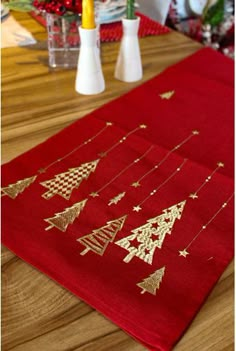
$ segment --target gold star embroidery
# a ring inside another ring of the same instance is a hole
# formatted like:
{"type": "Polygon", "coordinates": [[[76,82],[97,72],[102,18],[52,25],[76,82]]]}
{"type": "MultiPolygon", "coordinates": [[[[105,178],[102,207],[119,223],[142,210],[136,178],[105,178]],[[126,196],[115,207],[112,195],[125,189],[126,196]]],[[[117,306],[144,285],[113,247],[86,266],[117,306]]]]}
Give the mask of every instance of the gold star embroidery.
{"type": "Polygon", "coordinates": [[[94,198],[99,196],[100,195],[96,192],[92,192],[91,194],[90,192],[90,196],[94,198]]]}
{"type": "Polygon", "coordinates": [[[185,247],[185,249],[181,251],[179,251],[179,256],[185,257],[185,259],[188,254],[189,256],[189,251],[188,253],[185,247]]]}
{"type": "Polygon", "coordinates": [[[137,206],[135,206],[133,207],[133,211],[138,212],[142,209],[138,204],[137,206]]]}
{"type": "Polygon", "coordinates": [[[198,197],[197,193],[190,193],[189,197],[193,199],[197,199],[198,197]]]}
{"type": "Polygon", "coordinates": [[[217,165],[218,167],[222,167],[223,168],[224,167],[224,163],[220,162],[218,162],[217,165]]]}
{"type": "Polygon", "coordinates": [[[192,133],[194,135],[199,135],[199,131],[197,130],[193,130],[192,133]]]}
{"type": "Polygon", "coordinates": [[[142,130],[143,129],[147,128],[147,125],[143,124],[139,126],[142,130]]]}
{"type": "Polygon", "coordinates": [[[141,186],[141,185],[138,181],[131,184],[131,185],[136,188],[137,187],[141,186]]]}
{"type": "Polygon", "coordinates": [[[110,126],[114,124],[111,122],[106,122],[106,125],[109,126],[110,126]]]}

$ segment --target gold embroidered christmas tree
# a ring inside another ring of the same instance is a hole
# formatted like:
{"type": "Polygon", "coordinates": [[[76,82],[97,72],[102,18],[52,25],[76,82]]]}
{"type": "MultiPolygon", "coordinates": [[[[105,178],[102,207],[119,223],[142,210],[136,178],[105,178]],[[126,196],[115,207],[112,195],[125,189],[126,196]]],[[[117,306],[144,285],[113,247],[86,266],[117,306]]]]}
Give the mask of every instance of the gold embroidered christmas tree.
{"type": "Polygon", "coordinates": [[[6,195],[13,199],[14,199],[21,193],[31,184],[34,182],[37,177],[38,176],[31,176],[33,177],[26,178],[22,180],[20,180],[15,183],[11,184],[6,187],[3,187],[1,190],[1,196],[5,196],[6,195]]]}
{"type": "Polygon", "coordinates": [[[147,278],[143,279],[143,281],[137,284],[142,290],[140,293],[143,294],[146,292],[148,292],[153,295],[156,295],[156,290],[160,288],[160,284],[162,281],[165,271],[165,266],[160,269],[156,271],[147,278]]]}
{"type": "Polygon", "coordinates": [[[48,200],[49,199],[57,194],[69,201],[73,189],[78,188],[80,184],[83,180],[88,178],[92,171],[94,172],[100,159],[87,163],[82,164],[76,168],[71,168],[67,171],[63,173],[58,174],[52,179],[39,183],[49,190],[42,195],[42,197],[48,200]]]}
{"type": "Polygon", "coordinates": [[[131,231],[133,234],[130,235],[114,243],[130,252],[126,257],[122,260],[127,263],[131,261],[135,256],[139,258],[149,264],[152,264],[153,256],[156,248],[161,248],[166,235],[171,233],[173,227],[176,219],[180,219],[186,202],[185,200],[168,208],[163,210],[163,214],[148,220],[147,223],[131,231]]]}
{"type": "Polygon", "coordinates": [[[111,206],[112,204],[116,204],[125,196],[126,192],[123,192],[119,194],[110,200],[108,205],[111,206]]]}
{"type": "Polygon", "coordinates": [[[69,224],[72,224],[76,218],[80,215],[80,213],[83,209],[87,201],[87,199],[83,200],[83,201],[76,203],[72,206],[68,208],[67,208],[62,212],[55,214],[55,216],[44,220],[50,224],[45,230],[49,230],[55,227],[60,230],[64,232],[65,232],[69,224]]]}
{"type": "Polygon", "coordinates": [[[76,240],[86,247],[86,249],[84,250],[79,254],[84,255],[90,250],[102,256],[104,253],[109,243],[113,241],[117,233],[117,232],[121,230],[123,226],[127,216],[126,215],[124,216],[119,218],[115,220],[110,221],[104,226],[100,228],[95,230],[90,234],[84,236],[76,240]]]}

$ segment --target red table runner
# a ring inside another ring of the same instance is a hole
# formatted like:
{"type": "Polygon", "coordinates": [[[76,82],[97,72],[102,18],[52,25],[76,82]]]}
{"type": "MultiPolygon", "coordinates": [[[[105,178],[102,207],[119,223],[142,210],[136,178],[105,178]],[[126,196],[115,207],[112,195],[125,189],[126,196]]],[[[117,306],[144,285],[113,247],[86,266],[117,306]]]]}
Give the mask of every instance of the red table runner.
{"type": "MultiPolygon", "coordinates": [[[[140,23],[138,35],[140,38],[143,37],[151,35],[159,35],[166,34],[170,32],[169,28],[159,23],[140,13],[136,13],[140,18],[140,23]]],[[[116,22],[107,24],[102,24],[100,28],[100,38],[101,42],[112,42],[121,40],[122,36],[122,27],[121,21],[116,22]]],[[[31,12],[31,16],[33,17],[40,23],[44,26],[46,26],[46,22],[44,18],[40,15],[35,14],[37,13],[31,12]]]]}
{"type": "Polygon", "coordinates": [[[59,283],[102,313],[151,350],[170,350],[190,323],[233,256],[233,151],[234,87],[233,61],[210,49],[204,48],[127,94],[91,113],[33,149],[2,166],[2,242],[17,255],[59,283]]]}

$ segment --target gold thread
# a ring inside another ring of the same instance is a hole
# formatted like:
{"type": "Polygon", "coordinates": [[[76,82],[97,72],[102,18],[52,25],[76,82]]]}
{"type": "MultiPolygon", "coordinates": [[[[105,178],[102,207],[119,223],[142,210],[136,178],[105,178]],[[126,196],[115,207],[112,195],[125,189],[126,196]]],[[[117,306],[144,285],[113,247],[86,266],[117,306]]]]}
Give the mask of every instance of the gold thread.
{"type": "MultiPolygon", "coordinates": [[[[144,125],[142,125],[129,132],[124,136],[117,142],[107,150],[104,152],[100,153],[100,158],[96,160],[91,162],[85,163],[76,168],[72,168],[62,173],[55,175],[52,179],[39,183],[43,186],[49,189],[49,190],[41,196],[47,200],[48,200],[57,194],[67,200],[69,200],[73,189],[78,188],[83,180],[88,178],[91,172],[94,172],[98,163],[101,159],[101,158],[106,156],[110,151],[117,147],[120,143],[120,141],[124,142],[127,138],[141,128],[147,127],[144,125]]],[[[128,166],[123,170],[114,178],[103,187],[102,189],[109,185],[109,184],[127,169],[131,166],[128,166]]],[[[99,191],[93,192],[91,196],[97,196],[99,191]]]]}
{"type": "Polygon", "coordinates": [[[139,126],[129,132],[120,139],[113,145],[109,148],[103,152],[98,155],[101,157],[105,157],[109,153],[121,143],[122,143],[130,136],[140,129],[148,128],[147,127],[147,126],[143,124],[139,126]]]}
{"type": "MultiPolygon", "coordinates": [[[[19,180],[15,183],[9,185],[5,187],[1,188],[1,196],[5,196],[6,195],[13,199],[14,199],[21,193],[30,185],[34,182],[37,177],[37,175],[31,177],[23,179],[24,180],[19,180]]],[[[106,126],[101,128],[101,130],[84,142],[79,145],[71,151],[62,157],[61,157],[44,167],[42,167],[36,172],[39,174],[45,173],[50,167],[59,162],[60,162],[75,152],[79,150],[82,146],[87,144],[87,143],[91,142],[109,127],[113,124],[110,122],[106,122],[106,126]]]]}
{"type": "Polygon", "coordinates": [[[146,177],[152,173],[162,165],[173,152],[178,149],[183,145],[189,141],[193,136],[199,135],[199,131],[195,130],[193,130],[190,135],[183,140],[183,141],[176,145],[169,151],[167,153],[162,159],[160,162],[155,165],[147,172],[136,181],[131,184],[131,186],[137,187],[141,185],[141,181],[146,178],[146,177]]]}
{"type": "Polygon", "coordinates": [[[31,176],[33,177],[26,178],[22,180],[20,180],[15,183],[11,184],[6,187],[1,188],[1,196],[6,196],[6,195],[12,199],[14,199],[28,187],[36,180],[37,176],[31,176]]]}
{"type": "Polygon", "coordinates": [[[100,160],[98,159],[89,163],[85,163],[76,168],[71,168],[65,172],[55,175],[52,179],[39,183],[43,186],[49,190],[41,196],[47,200],[54,196],[58,195],[62,197],[67,200],[69,200],[73,189],[78,188],[82,181],[90,176],[91,173],[95,171],[97,165],[100,160]]]}
{"type": "Polygon", "coordinates": [[[132,234],[119,240],[114,243],[121,247],[129,252],[123,260],[125,263],[129,263],[135,256],[147,263],[152,265],[153,258],[156,248],[161,249],[167,233],[170,235],[174,226],[176,219],[180,219],[182,215],[186,201],[185,200],[168,208],[164,210],[162,214],[150,219],[143,225],[136,228],[131,231],[132,234]]]}
{"type": "Polygon", "coordinates": [[[77,151],[82,147],[90,143],[106,130],[109,127],[113,125],[114,124],[110,122],[106,122],[106,125],[99,131],[93,136],[89,138],[85,141],[80,144],[71,151],[51,163],[43,168],[40,168],[38,172],[39,173],[43,173],[52,166],[57,163],[60,162],[77,151]]]}
{"type": "Polygon", "coordinates": [[[153,295],[156,295],[157,290],[160,289],[160,285],[162,281],[163,277],[165,273],[165,266],[157,270],[153,273],[148,276],[150,277],[144,278],[142,282],[135,284],[143,290],[139,293],[143,294],[146,292],[147,292],[153,295]]]}
{"type": "Polygon", "coordinates": [[[195,192],[191,193],[190,193],[189,197],[194,200],[198,198],[198,194],[206,185],[212,178],[214,174],[219,170],[217,169],[224,167],[224,163],[220,162],[218,162],[217,165],[217,167],[212,171],[210,175],[207,176],[203,182],[195,192]]]}
{"type": "Polygon", "coordinates": [[[123,192],[119,194],[114,197],[110,200],[108,205],[111,206],[112,204],[116,204],[124,197],[126,193],[124,192],[123,192]]]}
{"type": "Polygon", "coordinates": [[[108,182],[99,189],[96,191],[91,193],[90,196],[92,197],[99,196],[99,192],[100,193],[105,189],[119,177],[129,169],[135,164],[139,162],[152,150],[154,146],[152,144],[145,153],[138,158],[134,158],[136,159],[130,163],[130,164],[125,167],[115,176],[108,182]]]}
{"type": "Polygon", "coordinates": [[[183,250],[179,250],[179,256],[185,257],[185,258],[190,254],[187,250],[199,236],[208,226],[222,210],[228,205],[229,201],[233,198],[234,194],[234,193],[230,195],[230,196],[221,206],[216,212],[208,221],[206,224],[204,224],[198,232],[189,243],[183,250]]]}
{"type": "Polygon", "coordinates": [[[127,215],[124,216],[119,218],[115,220],[110,221],[104,226],[100,228],[95,230],[90,234],[84,236],[76,240],[79,242],[83,245],[85,246],[85,249],[79,254],[81,255],[85,255],[90,250],[97,254],[102,256],[107,248],[108,244],[114,240],[117,233],[117,232],[121,230],[127,217],[127,215]]]}
{"type": "Polygon", "coordinates": [[[78,217],[83,209],[87,201],[87,199],[84,200],[76,203],[71,206],[72,207],[67,208],[62,212],[57,213],[52,217],[45,219],[44,220],[51,225],[44,229],[49,230],[53,228],[54,227],[60,230],[61,231],[65,232],[69,224],[72,224],[77,217],[78,219],[78,217]]]}
{"type": "Polygon", "coordinates": [[[151,191],[149,195],[145,198],[137,205],[136,204],[133,208],[133,211],[138,212],[141,210],[142,210],[142,206],[149,198],[157,193],[163,185],[164,186],[170,180],[180,171],[187,161],[187,159],[184,159],[184,160],[176,170],[164,181],[157,187],[151,191]]]}

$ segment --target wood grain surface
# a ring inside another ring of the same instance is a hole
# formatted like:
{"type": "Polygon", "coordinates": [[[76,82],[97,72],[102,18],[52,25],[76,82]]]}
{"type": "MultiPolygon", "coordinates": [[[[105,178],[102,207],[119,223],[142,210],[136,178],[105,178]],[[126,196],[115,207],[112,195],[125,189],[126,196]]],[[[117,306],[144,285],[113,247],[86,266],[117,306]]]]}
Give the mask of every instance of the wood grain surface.
{"type": "MultiPolygon", "coordinates": [[[[200,49],[200,44],[176,32],[161,36],[146,37],[140,40],[144,75],[141,81],[134,83],[123,83],[113,79],[114,69],[120,43],[102,43],[102,61],[107,90],[101,94],[92,97],[79,95],[74,90],[76,70],[49,70],[48,63],[46,37],[45,29],[31,18],[29,14],[14,13],[14,17],[31,32],[38,42],[33,46],[2,49],[2,164],[43,141],[74,121],[107,102],[123,94],[159,73],[164,69],[200,49]]],[[[2,351],[144,351],[145,348],[96,311],[43,274],[21,260],[4,247],[2,249],[2,351]]],[[[233,332],[233,311],[234,267],[232,262],[222,276],[193,322],[174,349],[176,351],[232,351],[234,347],[233,332]]]]}

